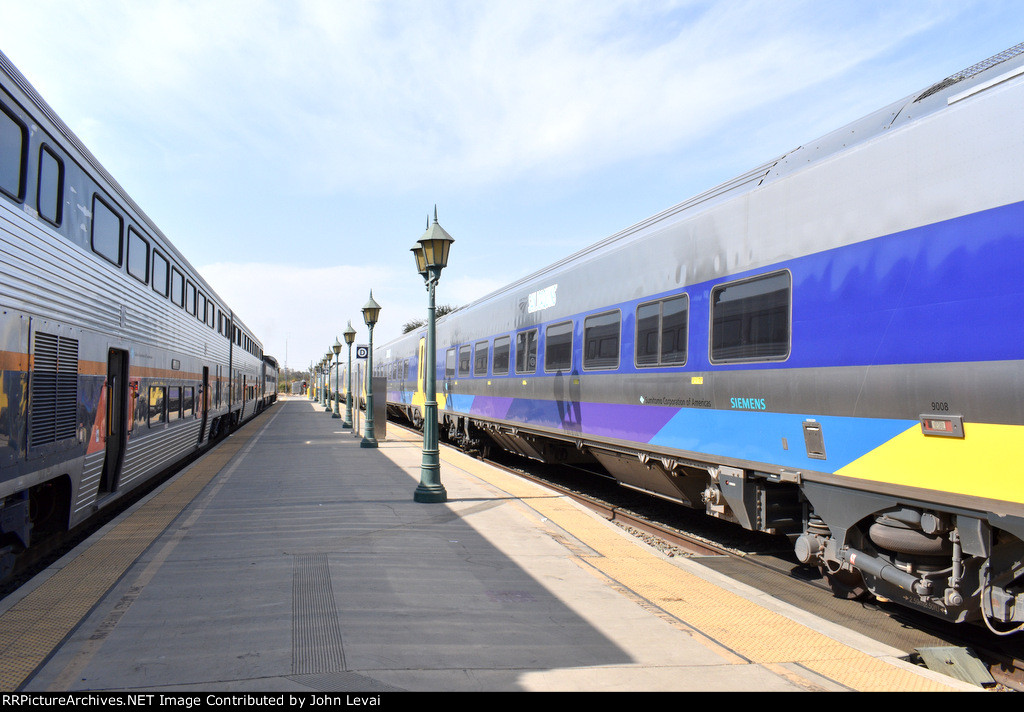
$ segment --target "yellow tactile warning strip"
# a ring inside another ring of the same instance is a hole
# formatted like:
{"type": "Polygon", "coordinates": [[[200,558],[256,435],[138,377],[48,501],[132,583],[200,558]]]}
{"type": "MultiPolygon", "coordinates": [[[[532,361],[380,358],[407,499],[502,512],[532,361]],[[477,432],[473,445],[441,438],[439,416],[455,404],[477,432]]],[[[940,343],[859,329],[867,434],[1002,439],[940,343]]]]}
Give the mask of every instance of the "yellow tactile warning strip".
{"type": "Polygon", "coordinates": [[[240,451],[258,430],[255,426],[267,416],[267,411],[194,463],[131,515],[123,520],[76,558],[0,616],[0,692],[16,691],[54,649],[79,623],[97,602],[226,464],[240,451]]]}
{"type": "Polygon", "coordinates": [[[724,656],[734,662],[762,664],[771,667],[783,663],[792,663],[817,673],[851,690],[862,691],[949,691],[962,689],[935,681],[884,659],[867,654],[690,573],[630,541],[563,497],[538,497],[536,486],[483,464],[450,448],[441,448],[442,459],[522,500],[540,515],[578,539],[595,553],[576,552],[579,557],[599,572],[739,657],[724,656]]]}

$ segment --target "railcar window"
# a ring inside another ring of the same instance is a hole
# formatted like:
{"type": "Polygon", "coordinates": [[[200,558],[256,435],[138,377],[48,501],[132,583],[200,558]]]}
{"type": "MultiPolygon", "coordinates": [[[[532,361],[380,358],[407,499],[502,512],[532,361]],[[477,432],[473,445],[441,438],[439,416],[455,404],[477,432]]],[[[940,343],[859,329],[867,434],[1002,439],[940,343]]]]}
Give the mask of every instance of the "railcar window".
{"type": "Polygon", "coordinates": [[[171,299],[173,303],[179,306],[184,306],[184,276],[180,273],[176,267],[171,267],[171,281],[170,285],[171,289],[171,299]]]}
{"type": "Polygon", "coordinates": [[[197,292],[196,288],[190,281],[186,281],[185,298],[185,309],[190,315],[195,316],[197,309],[197,297],[196,299],[197,292]]]}
{"type": "Polygon", "coordinates": [[[635,347],[636,365],[641,366],[678,365],[685,364],[687,357],[688,312],[688,295],[684,295],[640,305],[636,311],[637,332],[635,347]]]}
{"type": "Polygon", "coordinates": [[[489,342],[483,341],[475,343],[474,351],[473,376],[487,376],[489,353],[489,342]]]}
{"type": "Polygon", "coordinates": [[[128,236],[127,267],[129,274],[144,283],[148,283],[149,279],[149,242],[142,237],[131,227],[128,228],[128,236]]]}
{"type": "Polygon", "coordinates": [[[207,311],[207,300],[205,295],[199,290],[197,298],[197,306],[196,315],[199,320],[205,324],[207,311]]]}
{"type": "Polygon", "coordinates": [[[712,331],[711,362],[721,362],[782,359],[788,356],[790,349],[790,311],[791,277],[787,271],[753,279],[722,285],[712,290],[712,331]]]}
{"type": "Polygon", "coordinates": [[[92,250],[119,268],[122,264],[123,254],[123,219],[97,195],[93,195],[92,235],[92,250]]]}
{"type": "Polygon", "coordinates": [[[164,422],[166,422],[165,399],[165,388],[161,386],[151,386],[149,389],[147,421],[150,426],[164,422]]]}
{"type": "Polygon", "coordinates": [[[40,149],[37,189],[37,207],[39,216],[58,227],[62,221],[64,170],[63,162],[48,146],[42,145],[40,149]]]}
{"type": "Polygon", "coordinates": [[[452,348],[446,351],[445,364],[445,379],[449,379],[454,377],[456,372],[456,350],[452,348]]]}
{"type": "Polygon", "coordinates": [[[572,362],[573,334],[573,322],[565,322],[547,327],[545,335],[545,370],[550,372],[554,371],[571,370],[572,362]]]}
{"type": "Polygon", "coordinates": [[[23,199],[24,191],[25,168],[27,161],[27,131],[24,125],[2,105],[0,105],[0,191],[12,198],[19,201],[23,199]]]}
{"type": "Polygon", "coordinates": [[[177,386],[168,387],[167,407],[168,421],[173,422],[181,417],[181,388],[177,386]]]}
{"type": "Polygon", "coordinates": [[[660,358],[662,364],[684,364],[687,359],[688,296],[683,296],[662,302],[661,341],[660,358]]]}
{"type": "Polygon", "coordinates": [[[584,321],[584,345],[583,366],[587,369],[615,369],[619,364],[621,314],[617,311],[588,317],[584,321]]]}
{"type": "Polygon", "coordinates": [[[458,373],[460,377],[469,375],[471,370],[472,352],[471,346],[467,345],[460,347],[459,352],[458,373]]]}
{"type": "Polygon", "coordinates": [[[493,375],[503,375],[508,374],[509,370],[510,354],[510,347],[511,341],[509,336],[495,338],[494,345],[494,350],[492,370],[493,375]]]}
{"type": "Polygon", "coordinates": [[[168,297],[169,283],[169,263],[160,253],[154,250],[153,253],[153,275],[152,284],[153,290],[164,297],[168,297]]]}
{"type": "Polygon", "coordinates": [[[194,399],[195,389],[194,385],[187,387],[183,387],[182,392],[182,408],[183,416],[188,416],[194,414],[194,409],[195,397],[194,399]]]}
{"type": "Polygon", "coordinates": [[[537,329],[521,332],[516,335],[516,354],[515,352],[516,374],[533,373],[536,371],[537,353],[537,329]]]}

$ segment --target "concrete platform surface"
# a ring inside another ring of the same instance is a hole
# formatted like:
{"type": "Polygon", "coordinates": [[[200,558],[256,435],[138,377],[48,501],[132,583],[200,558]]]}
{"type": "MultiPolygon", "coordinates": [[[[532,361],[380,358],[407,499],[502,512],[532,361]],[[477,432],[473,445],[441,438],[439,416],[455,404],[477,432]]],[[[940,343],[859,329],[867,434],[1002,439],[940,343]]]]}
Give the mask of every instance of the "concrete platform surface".
{"type": "MultiPolygon", "coordinates": [[[[436,505],[413,502],[421,458],[420,442],[392,427],[377,449],[369,449],[321,408],[303,398],[286,397],[190,468],[212,468],[177,505],[160,504],[178,485],[171,481],[4,604],[0,634],[46,627],[58,604],[37,605],[38,618],[11,618],[32,592],[53,585],[61,574],[75,583],[87,577],[70,567],[102,542],[132,541],[148,511],[169,511],[136,552],[110,554],[124,563],[83,607],[79,617],[38,662],[26,658],[21,691],[109,690],[240,692],[537,691],[653,691],[978,690],[897,659],[898,652],[795,610],[762,593],[728,581],[693,561],[667,558],[573,502],[443,447],[442,479],[450,501],[436,505]]],[[[28,641],[13,642],[8,655],[27,651],[28,641]]]]}

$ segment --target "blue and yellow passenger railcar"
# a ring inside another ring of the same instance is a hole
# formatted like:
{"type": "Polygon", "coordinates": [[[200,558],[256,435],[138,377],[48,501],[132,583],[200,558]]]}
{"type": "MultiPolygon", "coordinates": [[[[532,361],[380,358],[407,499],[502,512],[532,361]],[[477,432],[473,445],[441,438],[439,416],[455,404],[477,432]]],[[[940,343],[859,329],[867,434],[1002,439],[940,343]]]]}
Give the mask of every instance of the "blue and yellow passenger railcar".
{"type": "MultiPolygon", "coordinates": [[[[788,534],[802,562],[820,567],[839,595],[874,594],[948,619],[979,621],[1003,628],[1024,624],[1024,203],[1024,133],[1024,44],[787,154],[446,316],[438,324],[439,405],[450,439],[477,448],[498,447],[547,461],[596,461],[621,483],[687,504],[754,530],[788,534]]],[[[389,408],[416,422],[422,398],[422,334],[413,333],[381,348],[377,358],[390,379],[389,408]]]]}

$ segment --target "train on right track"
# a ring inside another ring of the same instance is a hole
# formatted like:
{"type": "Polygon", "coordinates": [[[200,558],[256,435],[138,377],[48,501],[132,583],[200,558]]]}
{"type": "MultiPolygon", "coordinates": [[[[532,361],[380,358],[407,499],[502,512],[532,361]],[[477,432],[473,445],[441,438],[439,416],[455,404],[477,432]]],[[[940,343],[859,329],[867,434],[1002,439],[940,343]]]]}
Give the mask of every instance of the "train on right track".
{"type": "MultiPolygon", "coordinates": [[[[877,596],[951,621],[984,623],[999,634],[1024,630],[1024,129],[1024,42],[495,292],[437,320],[437,373],[441,431],[453,443],[480,450],[496,447],[545,461],[598,464],[622,484],[668,498],[753,530],[789,535],[800,562],[819,567],[838,596],[877,596]]],[[[425,331],[420,329],[375,349],[376,374],[387,376],[389,413],[419,424],[423,416],[425,331]]]]}

